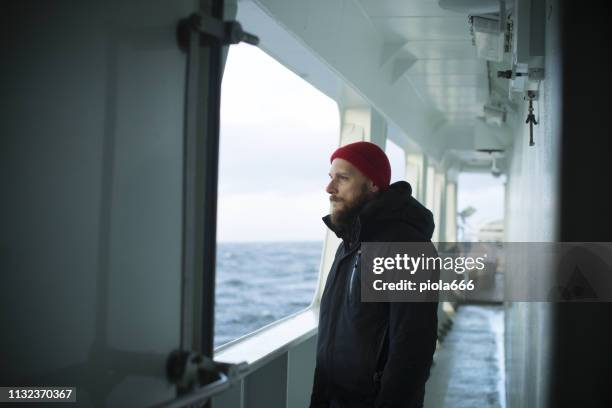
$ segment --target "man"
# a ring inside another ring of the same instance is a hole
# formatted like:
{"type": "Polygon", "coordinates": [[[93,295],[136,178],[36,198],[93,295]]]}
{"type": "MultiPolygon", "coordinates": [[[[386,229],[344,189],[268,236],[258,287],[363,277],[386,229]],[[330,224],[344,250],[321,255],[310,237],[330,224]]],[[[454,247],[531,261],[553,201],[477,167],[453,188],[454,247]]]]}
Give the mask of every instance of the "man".
{"type": "Polygon", "coordinates": [[[325,191],[330,194],[331,214],[323,218],[326,225],[343,241],[336,253],[321,300],[315,373],[310,408],[422,408],[425,383],[428,377],[437,338],[437,303],[373,303],[361,302],[359,267],[361,242],[430,242],[434,227],[432,213],[411,196],[411,186],[402,180],[389,186],[391,173],[389,161],[383,150],[374,144],[366,142],[356,142],[337,149],[331,156],[330,182],[325,191]]]}

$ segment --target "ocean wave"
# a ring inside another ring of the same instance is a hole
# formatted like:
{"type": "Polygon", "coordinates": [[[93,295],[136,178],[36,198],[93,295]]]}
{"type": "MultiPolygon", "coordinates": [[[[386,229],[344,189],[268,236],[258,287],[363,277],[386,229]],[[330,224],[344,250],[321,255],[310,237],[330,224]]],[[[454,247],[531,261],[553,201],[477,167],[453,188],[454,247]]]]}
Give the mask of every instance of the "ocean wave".
{"type": "Polygon", "coordinates": [[[215,347],[244,335],[274,321],[303,309],[310,304],[315,292],[322,249],[322,242],[267,242],[265,243],[219,243],[217,249],[217,277],[215,317],[215,347]]]}

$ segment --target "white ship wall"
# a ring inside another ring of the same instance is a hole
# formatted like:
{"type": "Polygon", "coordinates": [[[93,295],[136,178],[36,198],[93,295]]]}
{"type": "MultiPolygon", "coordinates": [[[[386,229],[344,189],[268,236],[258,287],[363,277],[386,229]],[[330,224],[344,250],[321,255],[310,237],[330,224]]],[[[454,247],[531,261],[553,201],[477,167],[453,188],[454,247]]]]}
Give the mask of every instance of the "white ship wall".
{"type": "Polygon", "coordinates": [[[166,357],[180,345],[180,303],[182,204],[183,109],[186,58],[176,43],[176,23],[197,9],[197,0],[147,2],[129,1],[101,1],[3,2],[0,10],[5,44],[0,66],[2,119],[2,136],[0,140],[0,174],[2,189],[0,204],[0,262],[3,278],[0,313],[3,326],[0,384],[9,385],[21,377],[29,384],[76,386],[80,405],[143,406],[174,398],[175,390],[165,379],[166,357]]]}
{"type": "MultiPolygon", "coordinates": [[[[559,10],[556,3],[550,0],[547,4],[546,41],[545,79],[541,84],[539,100],[534,103],[536,117],[539,122],[534,128],[535,146],[529,146],[529,127],[524,123],[528,113],[526,101],[520,101],[518,112],[510,117],[509,122],[512,126],[513,148],[510,158],[508,179],[506,189],[505,242],[552,242],[558,240],[559,172],[559,147],[561,143],[561,60],[559,42],[559,10]]],[[[507,407],[533,407],[546,406],[546,395],[549,378],[552,304],[533,302],[506,303],[505,330],[507,407]]],[[[530,278],[526,275],[528,259],[509,261],[505,280],[528,282],[530,278]]]]}

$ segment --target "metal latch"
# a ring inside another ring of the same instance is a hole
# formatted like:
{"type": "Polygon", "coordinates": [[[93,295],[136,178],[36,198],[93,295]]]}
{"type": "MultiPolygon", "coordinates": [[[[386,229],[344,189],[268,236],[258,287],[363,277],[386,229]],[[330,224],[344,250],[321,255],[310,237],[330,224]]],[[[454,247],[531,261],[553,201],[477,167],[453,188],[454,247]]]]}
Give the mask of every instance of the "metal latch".
{"type": "Polygon", "coordinates": [[[170,355],[167,361],[166,369],[168,380],[177,386],[179,397],[166,407],[182,406],[195,403],[204,403],[214,396],[229,388],[233,383],[240,380],[246,373],[248,369],[248,363],[233,364],[217,362],[196,352],[174,351],[170,355]]]}
{"type": "Polygon", "coordinates": [[[502,71],[497,71],[497,78],[513,79],[516,77],[526,76],[530,76],[526,73],[518,72],[516,72],[512,70],[506,70],[502,71]]]}
{"type": "Polygon", "coordinates": [[[178,27],[178,42],[182,49],[187,49],[188,47],[192,32],[194,31],[200,34],[200,45],[215,46],[224,46],[244,42],[253,45],[258,45],[260,41],[258,37],[243,30],[241,24],[236,21],[223,21],[210,16],[195,13],[180,21],[178,27]]]}

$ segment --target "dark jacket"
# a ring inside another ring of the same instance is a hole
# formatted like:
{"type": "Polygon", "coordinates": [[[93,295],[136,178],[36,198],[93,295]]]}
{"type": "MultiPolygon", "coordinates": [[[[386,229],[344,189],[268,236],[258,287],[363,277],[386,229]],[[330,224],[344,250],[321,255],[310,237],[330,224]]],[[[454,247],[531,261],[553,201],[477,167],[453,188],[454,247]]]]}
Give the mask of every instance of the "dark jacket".
{"type": "Polygon", "coordinates": [[[422,407],[425,383],[428,377],[437,338],[437,303],[402,303],[398,302],[382,303],[361,303],[361,287],[359,274],[360,242],[430,242],[434,227],[432,213],[411,196],[411,186],[406,182],[397,182],[371,202],[367,203],[351,227],[345,230],[333,229],[329,214],[323,220],[343,241],[336,253],[321,300],[317,347],[317,358],[310,408],[328,407],[349,408],[365,407],[388,408],[405,408],[422,407]]]}

